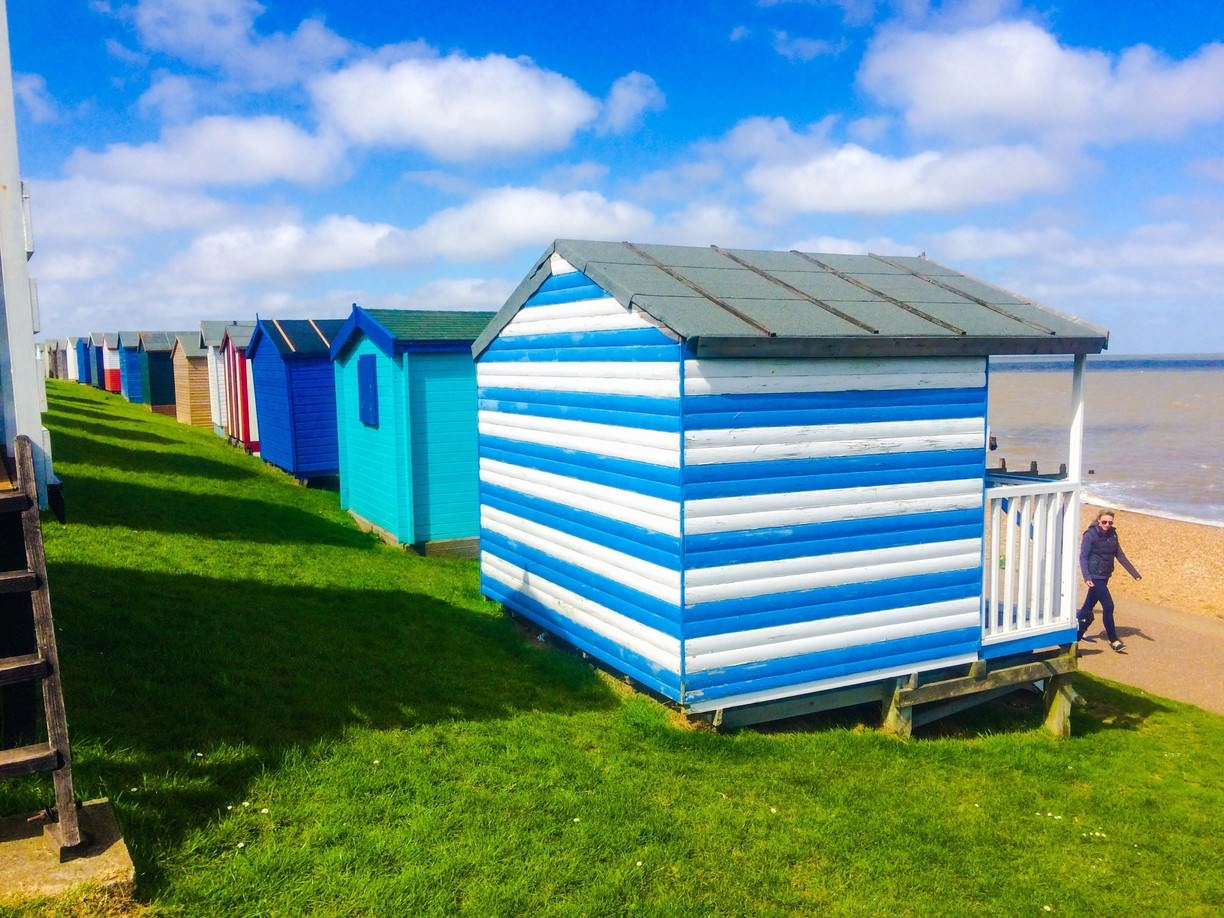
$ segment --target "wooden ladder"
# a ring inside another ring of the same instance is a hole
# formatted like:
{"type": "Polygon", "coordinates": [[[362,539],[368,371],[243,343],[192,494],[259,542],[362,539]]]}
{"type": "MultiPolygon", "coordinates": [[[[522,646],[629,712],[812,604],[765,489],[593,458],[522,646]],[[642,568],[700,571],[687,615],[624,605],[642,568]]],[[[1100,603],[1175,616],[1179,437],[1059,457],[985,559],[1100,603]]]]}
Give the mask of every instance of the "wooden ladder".
{"type": "Polygon", "coordinates": [[[52,771],[59,828],[51,830],[52,843],[61,853],[82,843],[71,772],[71,757],[48,586],[31,441],[25,435],[15,438],[16,483],[6,482],[0,475],[0,538],[8,540],[6,567],[21,555],[15,540],[24,542],[24,568],[0,572],[0,696],[7,695],[0,718],[4,738],[0,745],[0,778],[52,771]],[[33,689],[41,682],[47,741],[36,743],[33,689]]]}

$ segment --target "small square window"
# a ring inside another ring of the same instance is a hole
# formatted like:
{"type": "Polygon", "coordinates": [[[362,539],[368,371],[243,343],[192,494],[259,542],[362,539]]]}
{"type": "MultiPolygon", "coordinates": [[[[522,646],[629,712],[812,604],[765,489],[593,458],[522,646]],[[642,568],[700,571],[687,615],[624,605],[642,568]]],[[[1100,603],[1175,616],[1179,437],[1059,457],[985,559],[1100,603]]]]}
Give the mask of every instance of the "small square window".
{"type": "Polygon", "coordinates": [[[379,423],[377,377],[376,366],[376,355],[369,354],[359,356],[358,367],[359,415],[361,422],[368,426],[377,427],[379,423]]]}

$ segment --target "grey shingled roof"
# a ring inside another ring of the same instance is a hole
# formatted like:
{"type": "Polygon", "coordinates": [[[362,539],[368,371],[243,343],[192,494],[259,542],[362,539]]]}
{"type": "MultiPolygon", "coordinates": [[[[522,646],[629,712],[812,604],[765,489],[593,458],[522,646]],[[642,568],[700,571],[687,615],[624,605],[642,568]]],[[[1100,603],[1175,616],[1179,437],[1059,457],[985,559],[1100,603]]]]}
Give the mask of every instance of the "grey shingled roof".
{"type": "Polygon", "coordinates": [[[253,330],[255,321],[244,321],[202,320],[200,324],[200,334],[202,343],[206,347],[215,347],[221,344],[226,329],[234,326],[247,327],[253,330]]]}
{"type": "Polygon", "coordinates": [[[549,275],[548,264],[554,251],[629,309],[635,309],[694,346],[698,356],[887,356],[1098,353],[1107,346],[1108,332],[922,257],[822,254],[567,240],[556,240],[472,348],[478,356],[549,275]]]}

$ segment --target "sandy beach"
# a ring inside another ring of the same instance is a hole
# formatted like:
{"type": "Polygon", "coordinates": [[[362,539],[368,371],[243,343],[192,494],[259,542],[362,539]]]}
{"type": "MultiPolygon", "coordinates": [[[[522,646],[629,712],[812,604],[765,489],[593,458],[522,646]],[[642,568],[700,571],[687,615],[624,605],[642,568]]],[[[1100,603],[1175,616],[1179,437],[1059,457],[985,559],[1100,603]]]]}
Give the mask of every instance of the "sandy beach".
{"type": "MultiPolygon", "coordinates": [[[[1120,542],[1125,553],[1143,576],[1142,581],[1134,581],[1119,567],[1109,583],[1118,606],[1119,621],[1124,619],[1127,599],[1132,599],[1173,610],[1224,619],[1224,528],[1164,518],[1127,510],[1117,510],[1116,519],[1120,542]]],[[[1081,533],[1102,507],[1085,503],[1080,529],[1081,533]]]]}

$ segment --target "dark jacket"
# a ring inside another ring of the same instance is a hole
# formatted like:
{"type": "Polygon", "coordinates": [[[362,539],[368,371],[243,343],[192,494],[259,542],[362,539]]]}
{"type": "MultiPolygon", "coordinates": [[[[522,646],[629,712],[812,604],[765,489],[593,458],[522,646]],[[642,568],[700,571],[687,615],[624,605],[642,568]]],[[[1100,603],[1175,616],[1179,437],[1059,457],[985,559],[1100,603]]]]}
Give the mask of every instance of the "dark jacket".
{"type": "Polygon", "coordinates": [[[1080,552],[1080,567],[1084,580],[1108,578],[1113,574],[1115,558],[1132,577],[1140,577],[1139,573],[1125,555],[1120,545],[1116,529],[1112,528],[1106,533],[1102,533],[1094,521],[1083,534],[1080,552]]]}

